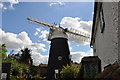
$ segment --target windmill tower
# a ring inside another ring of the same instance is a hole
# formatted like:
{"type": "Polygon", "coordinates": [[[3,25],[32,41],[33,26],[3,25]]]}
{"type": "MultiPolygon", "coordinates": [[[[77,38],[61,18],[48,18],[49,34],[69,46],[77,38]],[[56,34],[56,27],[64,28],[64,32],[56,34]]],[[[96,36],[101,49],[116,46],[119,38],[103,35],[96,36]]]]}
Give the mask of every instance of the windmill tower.
{"type": "Polygon", "coordinates": [[[55,73],[59,73],[62,68],[68,64],[70,64],[71,59],[70,58],[70,53],[68,43],[68,38],[67,33],[70,34],[75,35],[73,36],[78,36],[83,38],[83,40],[87,41],[85,42],[89,41],[89,36],[87,34],[81,33],[77,33],[73,32],[76,30],[72,29],[70,29],[64,28],[66,29],[62,28],[59,24],[59,27],[57,27],[54,25],[44,23],[30,18],[27,18],[27,20],[31,21],[36,23],[47,27],[50,28],[49,37],[48,35],[48,40],[51,41],[51,45],[49,55],[48,68],[48,72],[47,77],[48,79],[52,79],[58,76],[55,75],[55,73]]]}

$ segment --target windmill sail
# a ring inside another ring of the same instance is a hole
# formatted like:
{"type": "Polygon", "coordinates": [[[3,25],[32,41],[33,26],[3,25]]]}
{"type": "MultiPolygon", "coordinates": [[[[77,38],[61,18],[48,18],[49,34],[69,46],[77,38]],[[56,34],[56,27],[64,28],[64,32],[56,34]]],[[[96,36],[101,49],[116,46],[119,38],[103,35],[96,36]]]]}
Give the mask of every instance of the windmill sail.
{"type": "Polygon", "coordinates": [[[52,29],[57,28],[53,25],[44,23],[37,20],[31,19],[32,18],[27,18],[27,20],[34,22],[38,24],[40,24],[47,27],[52,29]]]}
{"type": "Polygon", "coordinates": [[[68,36],[73,38],[79,41],[80,43],[80,41],[83,42],[90,42],[90,35],[86,33],[80,31],[73,28],[69,28],[67,31],[68,36]]]}
{"type": "Polygon", "coordinates": [[[40,21],[29,18],[26,19],[28,20],[36,23],[47,27],[50,28],[50,32],[48,38],[48,40],[50,40],[56,37],[61,37],[68,38],[67,35],[68,33],[68,36],[72,36],[74,39],[78,39],[82,41],[83,42],[89,42],[90,40],[90,35],[87,34],[83,32],[77,30],[73,28],[65,28],[65,29],[61,27],[62,26],[56,27],[56,26],[52,24],[48,24],[41,22],[40,21]]]}

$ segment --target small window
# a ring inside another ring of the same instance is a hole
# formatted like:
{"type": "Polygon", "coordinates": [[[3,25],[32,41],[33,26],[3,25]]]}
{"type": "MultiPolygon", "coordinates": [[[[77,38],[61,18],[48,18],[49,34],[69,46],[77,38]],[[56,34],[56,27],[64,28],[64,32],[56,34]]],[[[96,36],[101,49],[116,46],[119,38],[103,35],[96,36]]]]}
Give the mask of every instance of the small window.
{"type": "Polygon", "coordinates": [[[58,56],[58,60],[62,60],[62,56],[58,56]]]}
{"type": "Polygon", "coordinates": [[[105,23],[104,18],[102,5],[101,4],[100,15],[100,23],[101,33],[103,33],[105,25],[105,23]]]}

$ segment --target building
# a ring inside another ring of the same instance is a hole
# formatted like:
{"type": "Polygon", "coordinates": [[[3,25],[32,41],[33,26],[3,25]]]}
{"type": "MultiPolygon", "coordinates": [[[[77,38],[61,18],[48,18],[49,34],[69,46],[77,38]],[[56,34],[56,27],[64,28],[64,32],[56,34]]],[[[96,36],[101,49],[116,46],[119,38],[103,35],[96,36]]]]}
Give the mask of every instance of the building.
{"type": "Polygon", "coordinates": [[[119,17],[120,15],[118,15],[120,11],[120,2],[95,2],[94,11],[93,23],[92,30],[91,41],[90,45],[93,49],[94,56],[98,56],[101,60],[102,71],[104,68],[104,67],[110,64],[112,64],[116,61],[120,62],[120,47],[119,49],[120,43],[120,32],[119,34],[120,27],[119,23],[120,23],[119,17]]]}
{"type": "Polygon", "coordinates": [[[0,79],[5,80],[10,80],[10,73],[11,67],[11,63],[2,63],[2,73],[0,79]]]}
{"type": "Polygon", "coordinates": [[[46,64],[40,64],[39,67],[40,73],[40,77],[46,77],[47,75],[47,71],[48,65],[46,64]]]}
{"type": "Polygon", "coordinates": [[[100,79],[105,80],[120,80],[120,67],[118,63],[119,62],[116,62],[112,64],[106,68],[100,73],[97,75],[96,75],[94,80],[102,80],[100,79]]]}
{"type": "Polygon", "coordinates": [[[51,44],[49,57],[48,64],[47,79],[50,80],[54,79],[55,78],[56,78],[55,74],[56,76],[56,72],[57,74],[62,70],[63,66],[67,66],[65,65],[70,64],[70,60],[69,56],[70,54],[69,47],[67,41],[67,39],[65,38],[55,38],[51,40],[51,44]]]}
{"type": "Polygon", "coordinates": [[[82,58],[81,62],[82,66],[82,70],[84,71],[80,72],[84,75],[81,77],[88,80],[89,79],[93,79],[97,74],[101,72],[101,60],[96,56],[88,56],[83,58],[82,58]]]}
{"type": "Polygon", "coordinates": [[[55,28],[54,30],[54,28],[50,29],[50,34],[49,32],[48,40],[49,40],[51,41],[49,55],[48,64],[47,79],[49,80],[56,79],[60,77],[60,74],[59,74],[63,67],[63,66],[67,66],[65,65],[70,64],[71,59],[70,58],[70,52],[68,42],[68,37],[64,29],[63,28],[59,26],[59,29],[55,28]]]}

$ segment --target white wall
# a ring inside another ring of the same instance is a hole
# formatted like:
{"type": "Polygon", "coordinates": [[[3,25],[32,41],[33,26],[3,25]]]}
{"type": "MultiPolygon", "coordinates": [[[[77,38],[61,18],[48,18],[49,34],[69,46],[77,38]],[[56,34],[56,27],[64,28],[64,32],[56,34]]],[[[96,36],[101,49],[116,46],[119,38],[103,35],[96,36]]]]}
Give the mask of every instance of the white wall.
{"type": "Polygon", "coordinates": [[[104,32],[102,34],[100,31],[100,25],[99,23],[101,22],[98,23],[96,35],[95,40],[95,44],[94,42],[93,46],[94,44],[93,49],[96,49],[96,52],[94,52],[94,55],[99,57],[101,59],[102,65],[102,69],[103,71],[103,67],[109,64],[111,64],[117,60],[118,58],[118,13],[117,11],[118,7],[118,3],[106,2],[104,3],[103,4],[103,10],[104,14],[105,24],[104,32]]]}
{"type": "Polygon", "coordinates": [[[118,57],[119,67],[120,65],[120,3],[119,1],[118,13],[118,57]]]}

